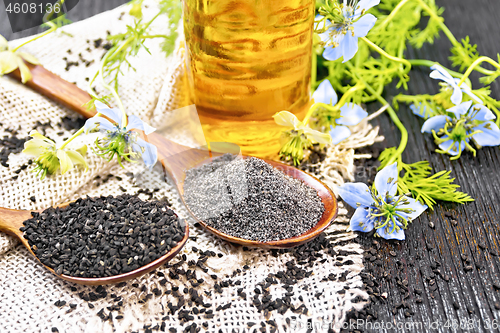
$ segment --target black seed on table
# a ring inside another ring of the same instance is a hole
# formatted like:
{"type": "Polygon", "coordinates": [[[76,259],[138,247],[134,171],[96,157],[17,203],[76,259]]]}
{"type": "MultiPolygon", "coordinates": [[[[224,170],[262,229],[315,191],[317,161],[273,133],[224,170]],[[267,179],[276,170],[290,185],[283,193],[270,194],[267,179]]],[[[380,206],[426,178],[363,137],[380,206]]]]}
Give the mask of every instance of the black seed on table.
{"type": "Polygon", "coordinates": [[[33,202],[36,202],[36,197],[35,196],[31,196],[29,199],[33,202]]]}
{"type": "Polygon", "coordinates": [[[458,302],[454,301],[453,304],[454,309],[456,310],[460,309],[460,306],[458,302]]]}
{"type": "Polygon", "coordinates": [[[467,312],[468,310],[469,314],[473,314],[475,312],[473,307],[470,305],[467,306],[467,312]]]}
{"type": "Polygon", "coordinates": [[[492,284],[494,285],[493,286],[495,290],[500,290],[500,284],[496,282],[492,284]]]}
{"type": "Polygon", "coordinates": [[[51,328],[51,332],[59,332],[58,329],[59,328],[53,327],[51,328]]]}
{"type": "Polygon", "coordinates": [[[74,304],[69,304],[70,308],[75,309],[77,306],[77,304],[72,303],[74,304]]]}

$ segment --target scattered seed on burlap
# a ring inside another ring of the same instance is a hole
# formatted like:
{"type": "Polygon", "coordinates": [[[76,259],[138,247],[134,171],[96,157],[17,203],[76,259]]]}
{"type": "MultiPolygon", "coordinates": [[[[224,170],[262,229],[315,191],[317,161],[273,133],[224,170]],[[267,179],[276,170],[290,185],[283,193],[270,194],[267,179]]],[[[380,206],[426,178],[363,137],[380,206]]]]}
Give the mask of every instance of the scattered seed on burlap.
{"type": "Polygon", "coordinates": [[[184,237],[184,225],[167,205],[159,201],[142,201],[138,197],[126,194],[116,197],[112,196],[80,199],[64,208],[50,208],[40,213],[32,212],[33,218],[23,222],[25,226],[21,228],[33,251],[42,263],[54,269],[57,274],[81,277],[98,277],[111,276],[132,271],[157,259],[174,247],[184,237]]]}
{"type": "Polygon", "coordinates": [[[189,207],[195,215],[212,227],[226,234],[241,238],[266,242],[285,239],[302,234],[314,226],[322,216],[324,207],[316,191],[302,182],[286,175],[262,160],[254,157],[242,159],[230,154],[225,154],[210,163],[187,171],[184,185],[185,199],[189,207]]]}

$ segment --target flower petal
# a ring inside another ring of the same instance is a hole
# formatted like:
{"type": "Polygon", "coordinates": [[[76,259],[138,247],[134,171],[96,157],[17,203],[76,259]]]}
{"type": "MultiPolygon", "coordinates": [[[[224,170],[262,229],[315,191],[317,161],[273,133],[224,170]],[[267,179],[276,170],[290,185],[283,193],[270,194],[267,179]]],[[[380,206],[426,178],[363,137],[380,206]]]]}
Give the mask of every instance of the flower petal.
{"type": "Polygon", "coordinates": [[[157,147],[154,145],[149,143],[142,139],[138,138],[136,142],[132,146],[132,147],[135,152],[140,153],[143,160],[146,166],[151,169],[156,163],[158,158],[157,151],[157,147]]]}
{"type": "Polygon", "coordinates": [[[32,130],[28,135],[35,139],[41,140],[47,143],[52,146],[55,146],[55,142],[48,138],[42,135],[36,130],[32,130]]]}
{"type": "Polygon", "coordinates": [[[409,208],[413,210],[414,211],[410,213],[406,213],[400,212],[401,213],[399,214],[408,219],[413,220],[417,218],[419,216],[428,208],[427,206],[422,204],[418,201],[410,197],[406,197],[406,199],[408,203],[406,204],[401,204],[396,207],[399,208],[409,208]]]}
{"type": "Polygon", "coordinates": [[[453,86],[452,85],[453,91],[452,95],[450,99],[453,104],[458,105],[462,102],[463,95],[462,91],[457,85],[453,86]]]}
{"type": "Polygon", "coordinates": [[[79,152],[71,150],[66,150],[65,152],[70,159],[73,164],[80,164],[84,166],[86,172],[88,169],[88,165],[85,160],[85,159],[79,152]]]}
{"type": "Polygon", "coordinates": [[[122,110],[120,110],[116,108],[111,108],[101,102],[96,100],[94,103],[97,111],[115,122],[120,127],[121,127],[123,115],[121,111],[122,110]]]}
{"type": "Polygon", "coordinates": [[[462,103],[446,110],[447,112],[451,112],[452,113],[458,118],[460,118],[461,115],[465,115],[468,112],[472,105],[473,101],[468,101],[463,103],[462,103]]]}
{"type": "Polygon", "coordinates": [[[340,108],[341,114],[341,118],[337,119],[336,122],[338,124],[350,126],[356,125],[360,123],[364,118],[368,116],[368,113],[360,106],[356,104],[350,103],[346,104],[340,108]]]}
{"type": "MultiPolygon", "coordinates": [[[[331,25],[331,21],[327,19],[325,20],[323,20],[324,16],[317,14],[315,17],[315,30],[321,30],[325,29],[331,25]]],[[[323,33],[319,34],[322,41],[326,41],[321,38],[321,35],[326,34],[328,35],[328,30],[323,33]]]]}
{"type": "Polygon", "coordinates": [[[346,183],[341,186],[337,186],[336,190],[339,196],[349,205],[354,208],[358,208],[358,206],[368,207],[368,206],[372,205],[374,201],[371,195],[371,193],[367,185],[363,183],[346,183]]]}
{"type": "Polygon", "coordinates": [[[392,223],[387,226],[382,228],[377,229],[377,234],[381,237],[388,240],[394,239],[399,240],[403,240],[405,239],[405,235],[404,231],[400,226],[399,230],[395,229],[392,233],[388,233],[392,230],[393,226],[392,223]]]}
{"type": "Polygon", "coordinates": [[[431,78],[441,80],[447,83],[451,86],[456,86],[456,84],[454,78],[441,66],[437,64],[434,65],[430,67],[433,71],[429,75],[431,78]]]}
{"type": "Polygon", "coordinates": [[[331,46],[326,47],[324,51],[323,56],[326,60],[334,61],[340,58],[343,54],[341,45],[338,46],[334,48],[331,46]]]}
{"type": "MultiPolygon", "coordinates": [[[[457,155],[464,150],[465,146],[465,145],[464,141],[461,141],[460,144],[450,139],[440,144],[439,143],[439,148],[444,151],[447,151],[450,155],[455,156],[457,155]],[[449,147],[451,146],[452,148],[449,147]]],[[[448,138],[448,136],[443,136],[442,139],[444,139],[448,138]]],[[[466,140],[469,141],[469,139],[466,140]]]]}
{"type": "MultiPolygon", "coordinates": [[[[422,111],[421,109],[421,104],[418,106],[414,105],[416,104],[411,104],[409,107],[413,114],[414,114],[420,117],[425,119],[426,118],[425,115],[427,112],[427,106],[424,106],[422,111]]],[[[430,110],[430,113],[432,113],[432,110],[430,110]]]]}
{"type": "Polygon", "coordinates": [[[339,126],[333,127],[331,124],[331,129],[329,133],[330,136],[332,141],[332,144],[337,144],[348,138],[351,134],[351,132],[349,128],[345,126],[339,126]]]}
{"type": "Polygon", "coordinates": [[[44,153],[45,152],[47,148],[54,146],[42,140],[36,139],[31,139],[33,140],[26,141],[24,144],[24,148],[22,152],[23,153],[28,155],[37,157],[44,153]]]}
{"type": "Polygon", "coordinates": [[[355,9],[355,15],[362,15],[363,11],[366,11],[380,3],[380,0],[361,0],[358,4],[355,9]]]}
{"type": "Polygon", "coordinates": [[[58,156],[61,172],[61,174],[65,174],[65,173],[73,168],[73,164],[70,157],[68,155],[65,150],[57,150],[57,158],[58,156]]]}
{"type": "MultiPolygon", "coordinates": [[[[474,94],[472,92],[470,87],[464,82],[460,87],[461,91],[464,93],[465,93],[473,100],[477,103],[482,105],[483,103],[483,101],[478,97],[474,94]]],[[[461,80],[456,78],[454,79],[457,86],[458,88],[458,84],[460,81],[461,80]]]]}
{"type": "Polygon", "coordinates": [[[87,133],[92,130],[96,129],[100,131],[117,131],[118,127],[105,118],[99,116],[95,116],[91,118],[90,118],[86,121],[84,126],[85,130],[86,134],[87,133]]]}
{"type": "Polygon", "coordinates": [[[379,196],[383,198],[388,194],[391,196],[395,196],[397,191],[397,187],[396,183],[397,183],[399,172],[398,173],[397,162],[387,166],[380,170],[375,177],[374,184],[379,196]]]}
{"type": "Polygon", "coordinates": [[[364,37],[368,34],[369,30],[373,27],[377,19],[374,15],[370,14],[367,14],[363,16],[357,21],[352,24],[354,35],[356,37],[364,37]]]}
{"type": "Polygon", "coordinates": [[[11,73],[13,71],[18,67],[17,57],[13,52],[9,51],[2,51],[4,52],[0,52],[0,75],[5,74],[11,73]]]}
{"type": "Polygon", "coordinates": [[[425,121],[421,129],[422,134],[423,133],[432,133],[432,130],[436,131],[436,132],[443,128],[448,120],[451,120],[451,118],[447,116],[443,115],[439,115],[430,118],[425,121]]]}
{"type": "Polygon", "coordinates": [[[22,59],[18,57],[17,59],[18,67],[20,71],[21,75],[21,80],[23,84],[30,80],[31,80],[32,76],[30,70],[22,59]]]}
{"type": "Polygon", "coordinates": [[[141,119],[134,115],[130,115],[129,117],[128,115],[128,123],[125,131],[129,131],[134,129],[138,129],[144,131],[146,135],[148,135],[155,131],[157,129],[142,121],[141,119]]]}
{"type": "Polygon", "coordinates": [[[308,126],[304,126],[299,126],[299,129],[303,130],[305,135],[308,139],[312,139],[318,143],[323,144],[327,144],[331,142],[331,138],[329,134],[325,133],[312,129],[308,126]]]}
{"type": "Polygon", "coordinates": [[[500,145],[500,130],[497,125],[493,122],[490,121],[475,127],[474,130],[481,130],[483,133],[478,133],[473,135],[472,137],[476,144],[480,146],[496,146],[500,145]]]}
{"type": "Polygon", "coordinates": [[[282,111],[277,113],[273,116],[273,117],[276,123],[281,126],[292,127],[296,129],[300,122],[296,116],[290,112],[288,111],[282,111]]]}
{"type": "Polygon", "coordinates": [[[21,58],[30,63],[35,65],[39,65],[40,63],[40,62],[37,58],[30,54],[25,52],[18,51],[17,53],[21,58]]]}
{"type": "Polygon", "coordinates": [[[356,53],[358,49],[358,38],[353,36],[349,33],[348,32],[343,40],[341,47],[342,45],[343,49],[343,63],[347,62],[348,61],[353,58],[356,53]]]}
{"type": "Polygon", "coordinates": [[[352,231],[369,232],[374,229],[374,224],[373,220],[369,219],[368,218],[368,213],[366,208],[364,207],[361,207],[357,208],[350,221],[350,228],[352,231]]]}
{"type": "Polygon", "coordinates": [[[477,112],[474,117],[474,120],[485,121],[494,120],[495,116],[488,108],[483,105],[474,105],[472,110],[470,111],[474,112],[478,111],[477,112]]]}
{"type": "Polygon", "coordinates": [[[323,80],[313,94],[312,97],[313,98],[315,103],[322,103],[330,105],[334,105],[337,103],[338,99],[337,95],[330,82],[328,79],[323,80]]]}

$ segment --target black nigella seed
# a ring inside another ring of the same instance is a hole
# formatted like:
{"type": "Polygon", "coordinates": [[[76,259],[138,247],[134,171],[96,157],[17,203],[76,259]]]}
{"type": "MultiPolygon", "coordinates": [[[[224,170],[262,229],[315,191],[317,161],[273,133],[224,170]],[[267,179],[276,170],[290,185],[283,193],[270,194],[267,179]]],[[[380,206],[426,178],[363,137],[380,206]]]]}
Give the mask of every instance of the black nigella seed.
{"type": "Polygon", "coordinates": [[[245,239],[261,241],[269,241],[287,239],[304,233],[318,223],[323,213],[324,206],[316,191],[299,180],[291,178],[261,159],[255,158],[242,159],[230,154],[226,154],[212,160],[212,162],[187,171],[184,186],[186,203],[195,215],[212,227],[229,235],[245,239]]]}
{"type": "Polygon", "coordinates": [[[33,202],[36,202],[36,197],[35,196],[31,196],[29,199],[33,202]]]}
{"type": "MultiPolygon", "coordinates": [[[[110,276],[130,272],[159,258],[172,249],[184,236],[184,230],[178,218],[165,203],[157,200],[144,201],[136,196],[126,194],[115,197],[109,196],[80,199],[64,208],[49,208],[23,223],[24,236],[28,241],[33,251],[42,263],[54,269],[57,274],[90,278],[110,276]]],[[[89,293],[88,298],[93,302],[107,293],[102,286],[96,289],[96,293],[89,293]]]]}

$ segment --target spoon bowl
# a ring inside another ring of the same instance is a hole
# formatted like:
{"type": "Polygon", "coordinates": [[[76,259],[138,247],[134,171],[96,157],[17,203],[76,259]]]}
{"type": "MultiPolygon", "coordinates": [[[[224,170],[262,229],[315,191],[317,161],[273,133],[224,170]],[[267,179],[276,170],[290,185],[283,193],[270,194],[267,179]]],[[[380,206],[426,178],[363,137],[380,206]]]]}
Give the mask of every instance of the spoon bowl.
{"type": "MultiPolygon", "coordinates": [[[[189,234],[188,224],[181,220],[180,223],[184,224],[184,228],[185,232],[183,238],[179,241],[175,247],[159,258],[130,272],[124,273],[118,275],[95,278],[74,277],[63,274],[57,275],[52,268],[41,263],[29,245],[28,240],[23,237],[23,232],[19,229],[24,226],[23,222],[33,217],[30,210],[15,210],[0,207],[0,231],[10,234],[18,238],[29,251],[42,265],[52,273],[67,281],[79,284],[88,285],[96,285],[113,284],[133,279],[149,272],[164,264],[174,257],[182,248],[185,244],[188,238],[189,234]]],[[[63,208],[69,205],[69,203],[64,203],[56,207],[63,208]]],[[[37,210],[32,212],[41,212],[44,210],[37,210]]]]}
{"type": "MultiPolygon", "coordinates": [[[[193,217],[208,231],[230,242],[248,246],[279,249],[293,247],[307,242],[313,239],[326,229],[337,215],[338,206],[336,198],[332,191],[323,183],[314,177],[294,167],[276,161],[264,160],[286,174],[303,182],[316,190],[324,205],[325,210],[321,218],[314,227],[301,235],[277,241],[265,242],[259,242],[231,236],[223,233],[211,227],[196,217],[189,209],[184,200],[184,186],[185,171],[203,163],[210,162],[212,157],[223,155],[215,150],[190,148],[173,142],[155,132],[143,138],[157,147],[158,151],[158,159],[161,163],[165,172],[172,180],[176,186],[183,202],[193,217]]],[[[93,117],[96,113],[96,109],[88,109],[85,105],[91,98],[86,92],[80,89],[75,85],[66,81],[39,65],[28,64],[33,78],[25,84],[51,99],[64,105],[87,118],[93,117]]],[[[20,81],[20,74],[18,70],[9,75],[20,81]]]]}
{"type": "Polygon", "coordinates": [[[290,166],[276,161],[263,159],[265,162],[289,176],[300,180],[316,190],[324,206],[324,211],[320,219],[317,224],[303,234],[290,238],[275,241],[263,242],[236,237],[224,233],[212,227],[203,221],[197,218],[194,213],[190,210],[188,205],[184,200],[184,196],[182,196],[183,202],[191,214],[197,221],[200,225],[213,234],[227,241],[249,247],[258,247],[272,249],[279,249],[290,248],[301,245],[310,241],[321,234],[331,223],[336,218],[338,210],[337,202],[333,193],[325,184],[313,176],[296,168],[290,166]]]}

